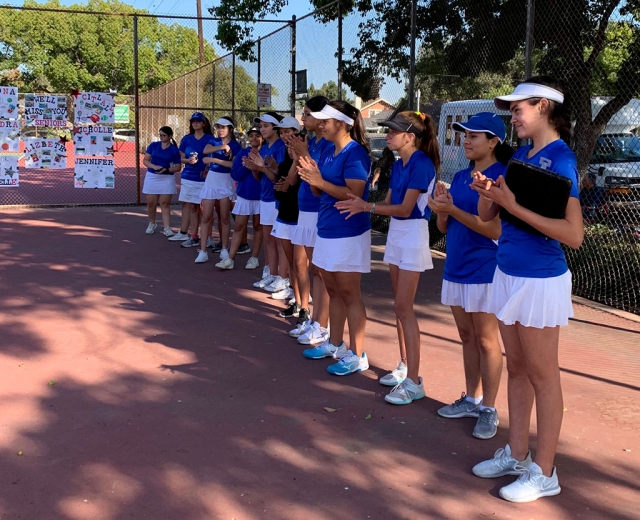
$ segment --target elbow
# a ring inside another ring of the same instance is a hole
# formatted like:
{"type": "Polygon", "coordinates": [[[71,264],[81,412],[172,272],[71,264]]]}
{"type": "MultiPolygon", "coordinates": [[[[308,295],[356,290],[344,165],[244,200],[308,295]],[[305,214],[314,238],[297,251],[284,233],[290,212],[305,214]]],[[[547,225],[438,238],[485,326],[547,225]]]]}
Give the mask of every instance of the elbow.
{"type": "Polygon", "coordinates": [[[565,244],[569,247],[575,250],[579,248],[582,244],[584,239],[584,234],[583,232],[578,234],[565,244]]]}

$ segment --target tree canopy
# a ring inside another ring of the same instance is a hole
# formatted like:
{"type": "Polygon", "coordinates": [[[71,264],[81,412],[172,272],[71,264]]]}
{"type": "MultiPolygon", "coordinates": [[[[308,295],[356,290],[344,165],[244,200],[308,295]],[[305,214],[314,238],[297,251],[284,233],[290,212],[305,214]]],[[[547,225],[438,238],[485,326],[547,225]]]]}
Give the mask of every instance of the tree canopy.
{"type": "MultiPolygon", "coordinates": [[[[86,4],[76,4],[66,7],[57,0],[49,0],[43,4],[30,0],[25,0],[25,7],[61,8],[72,12],[66,13],[5,9],[0,10],[0,73],[20,88],[28,91],[69,92],[75,88],[91,91],[114,89],[123,94],[133,94],[134,82],[133,41],[133,17],[72,13],[79,10],[125,14],[147,13],[117,0],[91,0],[86,4]]],[[[139,76],[140,90],[144,91],[164,83],[199,65],[198,38],[196,31],[176,23],[169,25],[160,22],[157,18],[141,17],[138,21],[139,47],[139,76]]],[[[216,56],[211,44],[205,43],[205,58],[208,62],[216,56]]]]}

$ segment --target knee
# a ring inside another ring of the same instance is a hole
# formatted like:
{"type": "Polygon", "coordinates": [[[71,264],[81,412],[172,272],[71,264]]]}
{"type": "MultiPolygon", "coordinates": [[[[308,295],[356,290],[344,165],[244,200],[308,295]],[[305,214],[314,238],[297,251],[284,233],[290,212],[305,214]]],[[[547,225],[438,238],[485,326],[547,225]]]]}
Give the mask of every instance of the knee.
{"type": "Polygon", "coordinates": [[[228,213],[220,216],[220,221],[224,226],[230,225],[230,216],[228,213]]]}
{"type": "Polygon", "coordinates": [[[471,327],[458,326],[458,330],[460,338],[463,344],[467,344],[471,343],[476,339],[474,331],[471,327]]]}
{"type": "Polygon", "coordinates": [[[550,362],[540,366],[526,366],[526,372],[527,376],[533,387],[536,392],[541,389],[549,388],[553,385],[555,381],[559,381],[559,367],[556,363],[550,362]]]}
{"type": "Polygon", "coordinates": [[[500,346],[498,340],[497,335],[477,335],[476,340],[477,344],[481,352],[485,355],[489,354],[493,352],[500,352],[500,346]]]}
{"type": "Polygon", "coordinates": [[[525,361],[523,358],[517,358],[507,356],[507,371],[510,378],[516,378],[527,377],[527,369],[525,361]]]}
{"type": "Polygon", "coordinates": [[[415,316],[414,311],[413,305],[403,302],[396,300],[394,303],[394,311],[397,318],[401,321],[408,319],[415,316]]]}
{"type": "Polygon", "coordinates": [[[340,289],[340,296],[346,306],[349,307],[355,305],[361,304],[361,296],[359,291],[344,290],[340,289]]]}
{"type": "Polygon", "coordinates": [[[160,204],[161,208],[166,209],[168,209],[170,206],[170,201],[168,200],[164,200],[160,202],[160,204]]]}

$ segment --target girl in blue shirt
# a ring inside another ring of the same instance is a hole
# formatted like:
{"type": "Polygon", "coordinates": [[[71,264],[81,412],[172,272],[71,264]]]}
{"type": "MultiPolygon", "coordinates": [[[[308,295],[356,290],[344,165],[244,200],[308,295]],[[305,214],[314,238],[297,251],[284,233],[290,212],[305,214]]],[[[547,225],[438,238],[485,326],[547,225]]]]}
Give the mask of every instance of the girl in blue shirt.
{"type": "Polygon", "coordinates": [[[478,216],[478,193],[470,188],[474,171],[480,171],[488,178],[495,180],[504,173],[506,165],[514,150],[505,142],[506,128],[503,119],[496,113],[482,112],[473,116],[465,123],[456,122],[452,126],[453,130],[465,133],[463,145],[466,159],[473,161],[473,166],[460,171],[454,176],[449,190],[441,183],[437,183],[433,198],[429,198],[429,206],[437,215],[437,225],[440,231],[447,234],[442,299],[442,304],[450,306],[462,343],[466,389],[459,400],[438,410],[439,415],[447,418],[478,417],[473,433],[475,438],[490,439],[497,433],[498,415],[495,406],[503,366],[502,353],[498,338],[498,325],[496,317],[490,311],[488,295],[496,264],[497,240],[500,234],[499,217],[485,223],[478,216]]]}
{"type": "Polygon", "coordinates": [[[370,368],[364,348],[364,337],[366,321],[366,313],[361,294],[361,274],[370,272],[371,258],[371,238],[369,214],[361,214],[347,220],[335,206],[336,201],[348,199],[350,193],[364,199],[368,197],[368,181],[371,163],[360,110],[343,101],[331,101],[320,112],[311,112],[314,118],[319,119],[323,137],[335,145],[321,160],[320,170],[315,161],[305,156],[299,158],[299,172],[301,179],[309,183],[315,195],[321,195],[318,217],[318,233],[313,254],[313,263],[319,268],[330,298],[329,304],[330,336],[328,341],[304,352],[305,357],[312,359],[333,357],[340,360],[327,368],[330,373],[336,375],[346,375],[370,368]],[[349,324],[350,351],[343,341],[344,327],[347,320],[349,324]]]}
{"type": "Polygon", "coordinates": [[[556,495],[561,492],[554,464],[563,414],[563,402],[558,359],[559,327],[566,324],[572,315],[571,292],[571,278],[560,243],[577,249],[583,241],[583,223],[577,187],[577,165],[575,156],[566,143],[570,140],[571,123],[568,99],[564,88],[550,77],[534,77],[518,85],[511,95],[495,98],[497,108],[510,110],[512,123],[520,139],[531,139],[534,144],[521,147],[513,157],[550,170],[571,180],[572,187],[564,219],[552,219],[536,214],[517,203],[502,175],[495,182],[477,171],[472,186],[481,196],[478,207],[479,215],[484,221],[494,220],[501,207],[545,235],[535,235],[504,221],[497,254],[497,268],[493,280],[490,299],[492,310],[497,316],[507,357],[509,415],[509,443],[495,453],[494,457],[475,466],[472,472],[485,479],[509,474],[520,475],[517,481],[500,489],[501,498],[515,502],[529,502],[541,497],[556,495]],[[528,449],[530,418],[534,399],[536,403],[537,425],[537,450],[534,462],[528,449]]]}
{"type": "Polygon", "coordinates": [[[335,207],[348,214],[347,218],[362,212],[391,216],[384,259],[388,263],[395,300],[394,304],[401,361],[397,369],[380,379],[381,384],[394,387],[384,400],[397,405],[408,404],[425,396],[422,379],[419,375],[420,361],[420,330],[414,310],[414,301],[421,272],[433,268],[429,244],[429,238],[427,198],[433,190],[440,162],[436,126],[429,116],[416,112],[407,111],[392,115],[390,119],[378,124],[389,129],[386,137],[388,149],[400,155],[392,168],[389,190],[383,203],[367,203],[357,197],[350,196],[349,200],[338,202],[335,207]]]}
{"type": "Polygon", "coordinates": [[[174,235],[170,225],[170,206],[172,195],[177,192],[174,174],[181,170],[181,159],[179,150],[173,138],[173,131],[169,126],[164,126],[159,129],[159,141],[153,142],[148,147],[144,156],[143,163],[147,168],[144,181],[143,192],[146,196],[149,221],[146,233],[153,234],[157,226],[156,221],[156,212],[158,203],[160,203],[165,236],[170,237],[174,235]]]}
{"type": "Polygon", "coordinates": [[[230,175],[233,158],[242,149],[235,137],[233,120],[228,116],[219,119],[215,124],[217,136],[210,139],[203,151],[205,155],[203,162],[209,168],[200,195],[202,202],[201,206],[202,210],[200,235],[202,242],[195,263],[203,263],[209,260],[206,246],[206,242],[212,230],[214,207],[218,214],[220,226],[220,238],[222,246],[220,254],[221,260],[229,257],[228,246],[229,248],[231,199],[234,194],[234,183],[230,175]]]}
{"type": "MultiPolygon", "coordinates": [[[[290,183],[299,183],[298,199],[299,211],[298,223],[291,238],[294,248],[295,269],[300,297],[300,314],[295,328],[290,331],[290,336],[296,338],[300,344],[315,346],[328,340],[329,297],[319,268],[313,264],[313,252],[317,236],[317,227],[320,198],[314,195],[309,184],[300,179],[296,169],[289,178],[290,183]],[[313,275],[313,319],[311,319],[309,308],[310,288],[309,265],[313,275]]],[[[318,165],[327,148],[333,149],[334,145],[323,137],[319,126],[320,120],[315,119],[311,114],[322,110],[329,101],[325,96],[316,96],[308,100],[303,108],[302,119],[305,129],[315,134],[308,142],[292,136],[283,137],[285,144],[293,150],[297,157],[304,156],[311,157],[318,165]]]]}
{"type": "Polygon", "coordinates": [[[185,165],[182,172],[179,200],[182,204],[182,220],[180,232],[168,239],[172,241],[182,241],[182,247],[200,246],[198,235],[200,216],[201,191],[207,166],[203,162],[204,150],[212,135],[209,120],[200,112],[194,112],[190,118],[189,133],[182,138],[179,148],[181,157],[181,162],[185,165]],[[191,237],[187,232],[191,229],[191,237]]]}

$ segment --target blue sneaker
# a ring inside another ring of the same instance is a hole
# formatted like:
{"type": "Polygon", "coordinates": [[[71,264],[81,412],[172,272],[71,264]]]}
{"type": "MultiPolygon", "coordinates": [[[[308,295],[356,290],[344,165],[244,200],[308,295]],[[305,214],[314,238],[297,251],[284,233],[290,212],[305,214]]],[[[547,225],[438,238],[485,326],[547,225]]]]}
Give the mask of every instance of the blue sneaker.
{"type": "Polygon", "coordinates": [[[368,369],[369,365],[366,353],[362,353],[362,357],[359,357],[350,350],[349,350],[345,356],[336,363],[327,367],[328,372],[333,375],[342,376],[349,375],[353,373],[363,371],[368,369]]]}
{"type": "Polygon", "coordinates": [[[332,357],[335,359],[339,359],[348,353],[345,343],[343,342],[338,346],[332,345],[328,339],[327,341],[313,348],[303,350],[303,356],[309,359],[321,359],[327,357],[332,357]]]}

